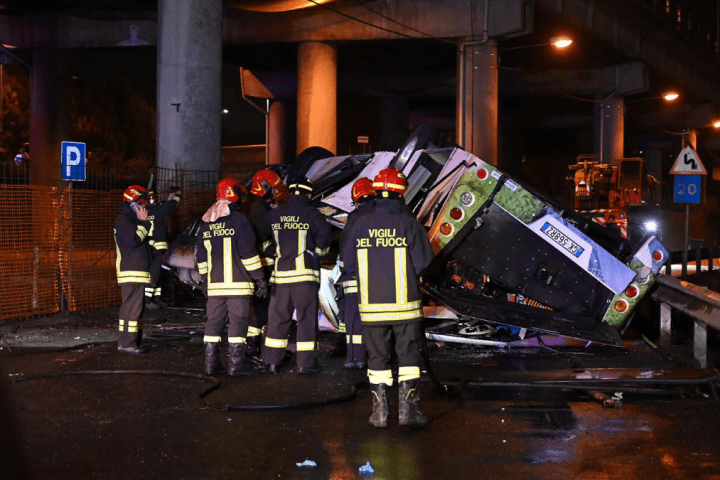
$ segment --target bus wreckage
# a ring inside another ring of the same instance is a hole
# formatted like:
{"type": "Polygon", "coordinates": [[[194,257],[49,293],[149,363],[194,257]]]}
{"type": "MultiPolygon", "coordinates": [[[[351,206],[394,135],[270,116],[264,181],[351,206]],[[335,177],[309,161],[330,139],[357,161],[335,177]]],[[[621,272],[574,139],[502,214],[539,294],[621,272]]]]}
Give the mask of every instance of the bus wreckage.
{"type": "MultiPolygon", "coordinates": [[[[621,333],[631,320],[635,307],[648,292],[670,254],[652,234],[630,240],[530,188],[502,171],[421,126],[399,151],[345,156],[336,156],[316,146],[300,155],[294,164],[273,166],[287,184],[303,174],[316,183],[312,201],[339,232],[352,208],[351,187],[355,180],[362,177],[373,179],[380,170],[392,165],[409,178],[405,201],[420,223],[426,227],[436,257],[421,280],[425,296],[426,337],[431,340],[479,345],[502,346],[514,344],[531,337],[550,335],[611,345],[622,345],[621,333]]],[[[320,292],[320,328],[335,329],[342,317],[335,300],[334,281],[340,276],[337,264],[334,268],[323,268],[320,292]]],[[[194,248],[193,225],[185,232],[184,248],[172,248],[165,263],[175,269],[182,282],[200,287],[190,250],[194,248]]]]}

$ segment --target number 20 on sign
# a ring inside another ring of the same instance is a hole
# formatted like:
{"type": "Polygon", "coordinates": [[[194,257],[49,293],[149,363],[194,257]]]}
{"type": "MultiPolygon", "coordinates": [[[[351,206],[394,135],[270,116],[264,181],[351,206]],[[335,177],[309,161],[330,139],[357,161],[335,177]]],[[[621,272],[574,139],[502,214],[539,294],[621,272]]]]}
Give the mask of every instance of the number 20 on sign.
{"type": "Polygon", "coordinates": [[[701,197],[701,175],[674,175],[674,201],[677,203],[692,203],[696,204],[700,203],[701,197]]]}

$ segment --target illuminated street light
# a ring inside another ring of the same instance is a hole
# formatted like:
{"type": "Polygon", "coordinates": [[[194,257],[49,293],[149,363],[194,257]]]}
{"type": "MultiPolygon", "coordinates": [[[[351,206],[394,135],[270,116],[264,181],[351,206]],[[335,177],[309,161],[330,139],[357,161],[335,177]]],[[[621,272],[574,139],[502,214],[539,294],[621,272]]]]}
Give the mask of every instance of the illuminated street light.
{"type": "Polygon", "coordinates": [[[713,127],[716,128],[720,128],[720,120],[716,120],[713,124],[713,127]]]}
{"type": "Polygon", "coordinates": [[[625,104],[630,104],[638,102],[648,101],[652,100],[663,99],[669,102],[673,101],[679,98],[679,94],[673,91],[669,91],[659,96],[652,97],[626,101],[625,104]]]}
{"type": "Polygon", "coordinates": [[[573,40],[568,37],[564,36],[557,36],[550,38],[549,42],[545,43],[505,48],[500,50],[504,52],[506,51],[522,49],[540,47],[552,45],[559,49],[563,49],[567,47],[573,43],[573,40]]]}
{"type": "Polygon", "coordinates": [[[557,36],[550,39],[550,44],[551,44],[560,49],[566,48],[566,47],[570,46],[573,42],[573,40],[567,37],[561,36],[557,36]]]}

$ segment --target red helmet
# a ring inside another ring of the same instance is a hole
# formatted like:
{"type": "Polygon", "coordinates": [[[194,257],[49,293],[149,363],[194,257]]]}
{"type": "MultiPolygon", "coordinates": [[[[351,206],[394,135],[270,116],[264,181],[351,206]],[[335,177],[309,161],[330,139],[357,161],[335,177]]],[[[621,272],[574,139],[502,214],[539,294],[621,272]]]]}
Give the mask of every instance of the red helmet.
{"type": "Polygon", "coordinates": [[[250,193],[255,195],[262,196],[272,192],[272,188],[283,184],[277,173],[269,169],[263,169],[254,174],[251,181],[251,186],[250,193]]]}
{"type": "Polygon", "coordinates": [[[405,193],[407,189],[407,178],[400,172],[391,166],[377,173],[372,185],[375,190],[395,192],[401,194],[405,193]]]}
{"type": "Polygon", "coordinates": [[[136,202],[144,204],[148,204],[148,201],[146,193],[146,189],[140,186],[136,185],[131,186],[127,187],[123,194],[123,200],[130,202],[136,202]]]}
{"type": "Polygon", "coordinates": [[[353,202],[357,203],[360,198],[367,196],[375,196],[375,191],[373,187],[373,183],[369,178],[363,177],[354,182],[351,192],[353,202]]]}
{"type": "Polygon", "coordinates": [[[245,190],[238,181],[231,177],[227,177],[218,182],[216,189],[217,195],[217,200],[226,200],[234,203],[241,200],[245,190]]]}

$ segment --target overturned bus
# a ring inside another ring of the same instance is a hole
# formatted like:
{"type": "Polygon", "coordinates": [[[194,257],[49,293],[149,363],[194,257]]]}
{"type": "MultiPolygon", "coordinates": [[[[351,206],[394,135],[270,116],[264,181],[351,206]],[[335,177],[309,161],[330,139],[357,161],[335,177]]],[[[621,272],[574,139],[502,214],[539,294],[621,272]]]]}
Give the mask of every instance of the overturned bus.
{"type": "MultiPolygon", "coordinates": [[[[530,188],[488,163],[421,128],[399,151],[347,156],[317,156],[293,167],[276,167],[288,184],[299,175],[305,175],[316,183],[313,201],[331,224],[342,230],[348,213],[352,211],[351,186],[360,177],[373,178],[382,169],[392,165],[409,178],[405,201],[422,225],[426,227],[436,257],[422,279],[428,311],[446,310],[445,320],[428,332],[451,331],[457,336],[478,334],[477,325],[501,326],[613,345],[622,345],[620,333],[630,320],[636,306],[648,292],[669,254],[652,234],[629,240],[530,188]]],[[[339,274],[337,268],[323,271],[320,294],[321,314],[335,325],[339,313],[335,304],[333,283],[339,274]]]]}

